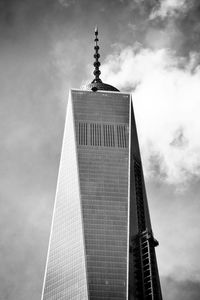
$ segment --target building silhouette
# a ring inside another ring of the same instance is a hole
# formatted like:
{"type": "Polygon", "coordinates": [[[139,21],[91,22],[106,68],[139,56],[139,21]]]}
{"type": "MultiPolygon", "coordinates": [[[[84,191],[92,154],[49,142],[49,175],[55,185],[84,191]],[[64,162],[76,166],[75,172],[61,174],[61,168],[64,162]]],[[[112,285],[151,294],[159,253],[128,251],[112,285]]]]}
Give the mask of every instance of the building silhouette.
{"type": "Polygon", "coordinates": [[[115,88],[102,82],[100,78],[99,61],[98,30],[95,28],[95,69],[94,73],[95,78],[86,90],[70,90],[62,150],[49,248],[42,296],[42,300],[58,300],[65,299],[98,300],[102,299],[111,300],[162,299],[160,284],[154,246],[159,245],[153,236],[148,207],[133,109],[131,95],[127,93],[121,93],[115,88]]]}

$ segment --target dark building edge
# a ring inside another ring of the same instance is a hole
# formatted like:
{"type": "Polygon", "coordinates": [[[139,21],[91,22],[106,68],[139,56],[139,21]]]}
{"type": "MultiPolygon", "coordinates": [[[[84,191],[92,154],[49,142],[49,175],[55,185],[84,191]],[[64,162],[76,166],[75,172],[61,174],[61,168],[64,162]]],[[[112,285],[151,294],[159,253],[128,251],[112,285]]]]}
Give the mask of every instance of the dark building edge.
{"type": "Polygon", "coordinates": [[[135,120],[132,101],[131,102],[130,139],[131,140],[130,147],[130,198],[129,237],[129,289],[128,300],[147,300],[145,299],[154,300],[162,300],[162,295],[155,250],[158,243],[154,238],[151,225],[148,204],[146,194],[142,164],[135,120]],[[137,219],[137,233],[133,230],[135,227],[134,220],[137,219]],[[138,187],[138,179],[140,183],[138,187]]]}

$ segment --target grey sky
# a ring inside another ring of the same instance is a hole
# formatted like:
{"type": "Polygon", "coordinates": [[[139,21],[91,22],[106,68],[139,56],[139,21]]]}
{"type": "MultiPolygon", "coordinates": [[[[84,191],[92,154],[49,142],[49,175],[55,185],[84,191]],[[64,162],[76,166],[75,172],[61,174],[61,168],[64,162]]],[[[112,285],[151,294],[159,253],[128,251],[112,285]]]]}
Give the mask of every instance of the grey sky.
{"type": "Polygon", "coordinates": [[[133,0],[98,1],[84,0],[25,0],[0,0],[0,138],[1,142],[0,153],[0,229],[1,233],[0,248],[1,269],[0,274],[0,300],[40,300],[57,177],[64,124],[65,113],[69,87],[78,88],[92,78],[93,48],[93,28],[98,23],[100,38],[100,49],[102,68],[102,78],[124,91],[134,91],[133,96],[146,178],[150,209],[155,237],[160,241],[157,253],[164,299],[190,300],[200,299],[200,269],[198,259],[200,242],[199,215],[200,143],[198,139],[200,129],[198,100],[200,95],[199,83],[200,9],[198,1],[170,0],[157,1],[133,0]]]}

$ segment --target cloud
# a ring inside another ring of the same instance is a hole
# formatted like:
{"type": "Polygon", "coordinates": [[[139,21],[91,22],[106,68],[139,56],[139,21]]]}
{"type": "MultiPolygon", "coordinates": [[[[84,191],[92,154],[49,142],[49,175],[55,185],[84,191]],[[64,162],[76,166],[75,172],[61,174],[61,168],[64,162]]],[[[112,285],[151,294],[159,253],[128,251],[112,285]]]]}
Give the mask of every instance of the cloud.
{"type": "Polygon", "coordinates": [[[200,293],[200,287],[199,282],[194,282],[189,280],[183,281],[177,281],[170,277],[163,277],[162,280],[163,294],[167,295],[166,296],[165,300],[175,300],[173,299],[180,300],[186,300],[190,299],[195,300],[199,299],[200,293]]]}
{"type": "Polygon", "coordinates": [[[112,84],[121,90],[128,91],[133,91],[133,102],[138,128],[142,154],[146,175],[155,177],[160,180],[164,180],[170,184],[183,185],[188,183],[191,178],[200,175],[200,142],[199,138],[200,128],[199,116],[200,106],[200,93],[199,82],[200,78],[199,57],[198,53],[190,53],[190,58],[178,57],[171,51],[167,49],[152,50],[142,48],[138,45],[116,51],[113,55],[108,56],[102,68],[102,74],[104,74],[104,81],[112,84]]]}
{"type": "Polygon", "coordinates": [[[191,188],[184,191],[184,193],[174,193],[174,187],[163,184],[158,185],[149,193],[149,202],[155,236],[160,241],[160,246],[156,249],[160,274],[162,276],[170,276],[179,281],[191,280],[192,281],[200,281],[200,273],[198,261],[200,244],[199,235],[199,213],[200,205],[198,196],[200,191],[198,183],[191,188]]]}
{"type": "Polygon", "coordinates": [[[74,4],[75,2],[75,0],[58,0],[59,4],[62,6],[67,8],[68,7],[74,4]]]}
{"type": "Polygon", "coordinates": [[[156,5],[150,16],[150,19],[154,19],[154,18],[158,17],[162,18],[179,16],[181,14],[185,14],[192,6],[194,1],[180,0],[161,0],[157,6],[156,5]]]}

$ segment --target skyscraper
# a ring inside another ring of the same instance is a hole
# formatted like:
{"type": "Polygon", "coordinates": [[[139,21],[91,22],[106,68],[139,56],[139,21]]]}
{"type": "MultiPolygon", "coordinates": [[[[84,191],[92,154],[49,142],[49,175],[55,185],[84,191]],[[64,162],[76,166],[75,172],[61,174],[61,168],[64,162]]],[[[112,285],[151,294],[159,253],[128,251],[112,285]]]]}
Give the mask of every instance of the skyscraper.
{"type": "Polygon", "coordinates": [[[53,218],[43,290],[42,300],[58,300],[65,299],[98,300],[102,299],[111,300],[162,299],[155,252],[154,248],[158,243],[153,236],[150,220],[135,122],[131,94],[121,93],[115,88],[102,82],[100,78],[99,61],[98,30],[95,29],[95,53],[94,72],[95,78],[86,90],[70,90],[62,150],[53,218]]]}

